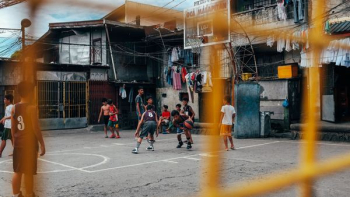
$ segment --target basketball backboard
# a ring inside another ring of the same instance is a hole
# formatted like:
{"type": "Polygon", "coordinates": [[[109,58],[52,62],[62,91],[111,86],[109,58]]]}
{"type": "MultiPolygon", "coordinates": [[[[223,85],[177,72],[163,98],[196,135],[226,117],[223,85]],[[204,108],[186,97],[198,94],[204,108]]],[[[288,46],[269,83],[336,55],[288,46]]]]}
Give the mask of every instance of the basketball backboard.
{"type": "Polygon", "coordinates": [[[203,42],[200,46],[207,46],[217,44],[230,42],[230,34],[229,30],[230,20],[230,0],[201,0],[195,2],[195,6],[184,10],[184,22],[185,26],[184,31],[184,49],[191,49],[192,47],[191,43],[188,39],[198,38],[202,38],[203,42]],[[215,21],[221,21],[219,22],[213,22],[215,21]]]}

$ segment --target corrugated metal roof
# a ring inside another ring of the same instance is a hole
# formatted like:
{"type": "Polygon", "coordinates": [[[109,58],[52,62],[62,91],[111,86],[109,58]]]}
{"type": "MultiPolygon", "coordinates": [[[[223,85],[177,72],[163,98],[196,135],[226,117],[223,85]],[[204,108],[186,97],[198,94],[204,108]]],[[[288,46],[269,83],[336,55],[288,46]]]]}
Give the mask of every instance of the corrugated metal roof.
{"type": "Polygon", "coordinates": [[[343,21],[345,22],[335,23],[331,24],[330,26],[330,30],[331,34],[337,34],[350,32],[350,21],[343,21]]]}

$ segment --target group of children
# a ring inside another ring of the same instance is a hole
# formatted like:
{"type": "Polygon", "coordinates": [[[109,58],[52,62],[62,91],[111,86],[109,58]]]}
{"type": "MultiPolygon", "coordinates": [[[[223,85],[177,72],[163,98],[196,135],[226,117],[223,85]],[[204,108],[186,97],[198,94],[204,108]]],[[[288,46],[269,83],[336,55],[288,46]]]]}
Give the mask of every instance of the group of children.
{"type": "Polygon", "coordinates": [[[118,121],[119,121],[118,116],[118,110],[111,99],[102,98],[102,105],[99,116],[98,120],[99,124],[103,115],[104,128],[105,138],[116,138],[120,138],[119,130],[119,126],[118,121]],[[108,137],[107,132],[108,126],[112,134],[108,137]]]}
{"type": "MultiPolygon", "coordinates": [[[[167,105],[163,105],[163,108],[161,116],[157,115],[155,106],[152,97],[146,97],[146,104],[144,104],[142,97],[144,93],[143,87],[139,87],[138,94],[135,99],[136,107],[136,114],[139,120],[135,134],[137,141],[136,147],[131,152],[135,154],[139,153],[139,148],[144,138],[146,138],[149,145],[146,150],[154,151],[154,146],[155,140],[154,135],[158,137],[160,129],[163,134],[170,133],[170,130],[175,127],[176,129],[178,144],[175,148],[180,148],[185,144],[187,144],[187,149],[191,149],[193,142],[191,131],[193,127],[195,118],[195,113],[191,106],[188,104],[189,98],[182,98],[182,105],[177,103],[176,109],[170,112],[167,105]],[[182,141],[182,134],[186,135],[186,141],[182,141]]],[[[229,96],[225,96],[223,100],[223,105],[221,111],[221,115],[220,134],[223,138],[226,150],[229,150],[228,145],[229,140],[231,144],[230,149],[234,149],[232,134],[232,128],[235,116],[235,110],[231,104],[231,99],[229,96]]],[[[107,133],[107,125],[113,134],[109,138],[120,138],[118,126],[118,110],[111,100],[103,99],[103,105],[101,109],[98,123],[103,115],[105,126],[104,130],[106,138],[108,138],[107,133]],[[114,129],[118,133],[115,137],[114,129]]]]}
{"type": "Polygon", "coordinates": [[[20,98],[20,102],[14,105],[13,102],[13,95],[5,95],[4,102],[6,106],[5,115],[1,120],[0,123],[4,125],[4,130],[1,138],[2,142],[1,143],[0,156],[1,158],[7,140],[11,140],[13,147],[13,154],[8,156],[13,156],[13,170],[14,172],[12,181],[13,197],[24,197],[21,191],[22,175],[24,175],[24,183],[27,197],[34,197],[35,195],[33,189],[34,181],[34,177],[37,173],[37,163],[39,148],[39,144],[41,151],[39,155],[42,156],[46,153],[43,137],[39,125],[37,108],[32,104],[33,102],[34,95],[32,95],[34,91],[34,84],[24,81],[18,84],[17,91],[20,98]]]}
{"type": "MultiPolygon", "coordinates": [[[[146,110],[142,115],[135,133],[135,137],[137,137],[137,143],[136,147],[132,151],[132,153],[137,154],[142,141],[144,137],[148,137],[148,141],[149,145],[146,150],[154,151],[154,131],[157,138],[161,128],[164,133],[169,133],[169,130],[176,126],[178,144],[176,148],[181,148],[185,142],[187,145],[187,149],[192,149],[193,140],[191,135],[195,114],[191,106],[188,105],[188,99],[184,97],[183,101],[183,109],[180,103],[176,105],[176,109],[169,113],[167,104],[163,106],[162,116],[158,119],[157,115],[154,110],[152,103],[148,102],[146,110]],[[181,135],[185,134],[187,140],[183,143],[181,135]],[[164,127],[166,128],[165,132],[164,131],[164,127]]],[[[223,138],[226,152],[229,150],[228,145],[228,139],[230,142],[230,149],[233,150],[235,149],[233,142],[232,134],[232,130],[236,113],[234,107],[230,104],[232,99],[228,96],[225,96],[223,100],[223,105],[221,109],[220,128],[220,134],[223,138]]]]}
{"type": "Polygon", "coordinates": [[[153,104],[153,101],[150,97],[145,100],[147,101],[146,110],[142,115],[137,127],[135,134],[137,141],[136,147],[132,151],[132,153],[137,154],[143,138],[147,138],[149,145],[146,150],[154,151],[154,133],[158,137],[160,128],[164,134],[169,133],[169,131],[173,126],[177,127],[177,136],[179,144],[178,144],[177,148],[181,148],[184,143],[181,138],[181,134],[185,134],[187,141],[187,149],[191,149],[193,142],[191,135],[191,130],[193,127],[193,123],[195,114],[192,108],[188,104],[188,99],[184,98],[182,102],[184,106],[181,110],[181,104],[176,105],[177,110],[174,110],[170,113],[168,110],[168,106],[164,104],[162,114],[159,118],[155,111],[155,108],[153,104]],[[171,121],[171,116],[173,118],[171,121]]]}

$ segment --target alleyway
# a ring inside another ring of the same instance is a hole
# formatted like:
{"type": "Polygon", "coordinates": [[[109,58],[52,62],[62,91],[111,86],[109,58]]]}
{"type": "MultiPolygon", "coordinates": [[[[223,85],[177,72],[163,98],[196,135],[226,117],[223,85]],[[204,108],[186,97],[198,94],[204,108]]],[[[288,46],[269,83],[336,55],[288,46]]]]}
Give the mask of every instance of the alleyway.
{"type": "MultiPolygon", "coordinates": [[[[140,154],[136,155],[130,153],[135,144],[133,131],[121,131],[122,139],[103,139],[103,133],[90,133],[83,130],[73,130],[71,135],[66,131],[59,136],[60,131],[51,131],[46,133],[47,155],[40,159],[39,175],[37,177],[41,179],[38,195],[43,196],[149,196],[168,197],[172,196],[176,197],[192,195],[198,193],[202,174],[201,167],[205,157],[216,157],[215,153],[208,154],[201,150],[207,137],[202,135],[194,135],[194,149],[188,152],[185,148],[176,149],[176,136],[172,134],[159,136],[156,143],[154,152],[145,151],[146,144],[142,144],[140,154]]],[[[299,159],[298,154],[300,141],[274,139],[258,139],[234,140],[237,150],[224,152],[223,169],[225,188],[240,181],[247,180],[276,171],[295,167],[299,159]]],[[[350,191],[348,186],[350,171],[348,170],[317,182],[315,189],[318,197],[347,196],[350,191]]],[[[12,162],[9,156],[0,159],[0,196],[11,196],[11,178],[12,162]]],[[[320,151],[319,158],[324,159],[344,153],[350,149],[350,144],[342,143],[331,143],[319,142],[320,151]]],[[[297,189],[291,188],[271,196],[296,196],[297,189]]],[[[8,147],[3,155],[7,155],[11,152],[8,147]]]]}

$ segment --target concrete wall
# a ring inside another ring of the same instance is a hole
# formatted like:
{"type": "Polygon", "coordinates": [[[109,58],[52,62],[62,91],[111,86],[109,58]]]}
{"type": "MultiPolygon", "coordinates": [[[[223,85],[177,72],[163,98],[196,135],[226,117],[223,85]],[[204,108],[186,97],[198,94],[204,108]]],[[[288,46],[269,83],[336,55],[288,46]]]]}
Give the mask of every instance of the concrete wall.
{"type": "Polygon", "coordinates": [[[289,52],[284,51],[284,58],[285,64],[294,63],[300,63],[301,59],[300,52],[299,50],[293,50],[289,52]]]}
{"type": "Polygon", "coordinates": [[[13,63],[2,63],[4,64],[0,64],[0,85],[17,85],[22,79],[22,74],[20,66],[13,63]]]}
{"type": "Polygon", "coordinates": [[[274,81],[259,81],[259,83],[261,87],[260,98],[261,98],[260,105],[260,111],[270,111],[274,112],[274,115],[271,115],[271,119],[283,120],[284,118],[284,108],[282,105],[283,101],[288,97],[288,81],[286,80],[276,80],[274,81]]]}
{"type": "MultiPolygon", "coordinates": [[[[169,111],[171,111],[175,109],[176,104],[182,104],[182,102],[180,100],[180,93],[187,93],[184,88],[181,90],[175,90],[172,88],[168,88],[170,87],[166,88],[157,88],[156,92],[157,96],[158,103],[157,104],[157,109],[161,109],[163,105],[168,105],[169,107],[169,111]],[[166,97],[162,97],[162,94],[166,94],[166,97]]],[[[194,96],[194,103],[189,103],[189,104],[193,109],[196,115],[195,114],[195,119],[198,120],[200,116],[199,114],[198,103],[198,94],[195,93],[194,96]]]]}

